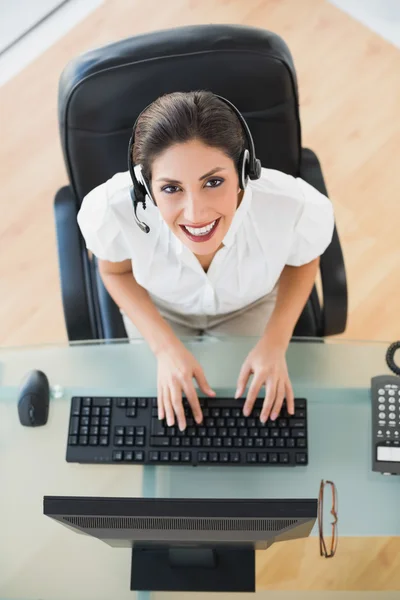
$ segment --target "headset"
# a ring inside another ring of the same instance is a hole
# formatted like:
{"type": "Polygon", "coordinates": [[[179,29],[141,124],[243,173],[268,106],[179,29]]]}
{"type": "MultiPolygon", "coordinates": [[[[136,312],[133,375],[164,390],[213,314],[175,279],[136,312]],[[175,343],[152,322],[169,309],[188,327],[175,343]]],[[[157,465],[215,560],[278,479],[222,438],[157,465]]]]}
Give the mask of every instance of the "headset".
{"type": "MultiPolygon", "coordinates": [[[[148,104],[141,112],[137,118],[134,125],[128,147],[128,166],[133,185],[130,189],[130,195],[133,203],[135,220],[137,224],[143,232],[150,233],[150,227],[145,223],[139,220],[137,213],[138,203],[142,203],[144,210],[146,207],[146,193],[155,205],[157,205],[151,194],[150,187],[143,174],[142,166],[133,164],[132,150],[134,145],[136,127],[141,116],[151,104],[148,104]]],[[[256,158],[254,143],[250,130],[243,116],[233,103],[221,96],[214,95],[231,108],[239,120],[246,138],[247,146],[241,154],[238,164],[239,183],[241,191],[245,189],[249,179],[256,180],[260,178],[261,174],[261,164],[260,160],[256,158]]]]}

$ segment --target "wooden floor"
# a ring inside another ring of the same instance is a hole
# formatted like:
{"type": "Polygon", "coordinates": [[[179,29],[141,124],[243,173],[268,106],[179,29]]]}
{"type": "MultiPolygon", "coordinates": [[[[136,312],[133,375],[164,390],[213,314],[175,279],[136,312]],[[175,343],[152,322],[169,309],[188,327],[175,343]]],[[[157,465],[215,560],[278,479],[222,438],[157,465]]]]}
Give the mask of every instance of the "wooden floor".
{"type": "MultiPolygon", "coordinates": [[[[344,250],[349,287],[349,322],[344,338],[400,340],[400,199],[399,195],[400,147],[400,51],[331,5],[321,0],[127,0],[107,0],[101,6],[0,90],[1,137],[0,160],[1,177],[0,264],[0,345],[14,345],[66,340],[59,285],[53,212],[53,200],[56,190],[67,182],[58,135],[57,110],[57,88],[59,75],[68,60],[87,49],[143,32],[181,25],[207,23],[238,23],[271,29],[283,37],[292,51],[299,80],[303,144],[315,150],[321,160],[330,195],[334,203],[338,229],[344,250]]],[[[267,589],[400,589],[400,540],[370,539],[341,541],[337,557],[331,561],[320,559],[316,539],[273,547],[258,557],[258,586],[267,589]]]]}

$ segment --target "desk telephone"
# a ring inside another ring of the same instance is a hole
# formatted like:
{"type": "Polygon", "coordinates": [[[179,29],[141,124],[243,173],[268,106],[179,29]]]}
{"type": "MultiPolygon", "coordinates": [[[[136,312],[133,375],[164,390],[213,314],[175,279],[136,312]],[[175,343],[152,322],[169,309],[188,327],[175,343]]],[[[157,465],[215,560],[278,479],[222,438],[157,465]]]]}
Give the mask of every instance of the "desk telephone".
{"type": "Polygon", "coordinates": [[[400,347],[400,341],[391,344],[387,351],[386,362],[395,375],[384,375],[376,376],[371,379],[372,425],[372,470],[385,474],[400,475],[400,367],[394,362],[394,354],[400,347]]]}

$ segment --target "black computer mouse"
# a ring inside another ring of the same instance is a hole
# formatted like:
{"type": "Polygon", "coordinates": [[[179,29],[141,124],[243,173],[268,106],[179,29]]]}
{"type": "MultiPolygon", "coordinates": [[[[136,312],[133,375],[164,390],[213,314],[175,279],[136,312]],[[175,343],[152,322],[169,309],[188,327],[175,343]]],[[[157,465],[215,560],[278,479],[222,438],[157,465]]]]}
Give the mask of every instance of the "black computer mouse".
{"type": "Polygon", "coordinates": [[[41,426],[46,424],[48,418],[50,393],[48,380],[46,375],[40,370],[31,370],[24,378],[21,384],[18,402],[18,413],[21,424],[25,426],[41,426]]]}

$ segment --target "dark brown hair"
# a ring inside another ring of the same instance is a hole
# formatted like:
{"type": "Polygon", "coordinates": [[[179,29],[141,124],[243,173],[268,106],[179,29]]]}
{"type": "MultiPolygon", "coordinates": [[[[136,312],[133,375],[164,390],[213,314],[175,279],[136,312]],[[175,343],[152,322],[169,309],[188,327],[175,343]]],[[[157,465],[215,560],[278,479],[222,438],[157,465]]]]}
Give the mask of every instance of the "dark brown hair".
{"type": "Polygon", "coordinates": [[[132,152],[132,157],[135,164],[142,164],[144,175],[149,182],[151,178],[151,169],[154,159],[172,145],[176,143],[181,143],[196,139],[209,146],[219,148],[238,165],[240,156],[246,144],[246,139],[238,117],[226,104],[215,96],[212,92],[200,90],[188,92],[175,92],[161,96],[152,103],[141,116],[137,124],[135,135],[135,141],[132,152]]]}

